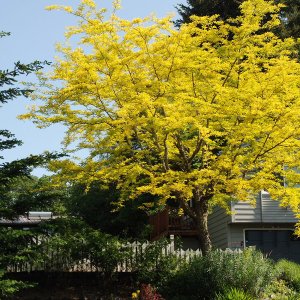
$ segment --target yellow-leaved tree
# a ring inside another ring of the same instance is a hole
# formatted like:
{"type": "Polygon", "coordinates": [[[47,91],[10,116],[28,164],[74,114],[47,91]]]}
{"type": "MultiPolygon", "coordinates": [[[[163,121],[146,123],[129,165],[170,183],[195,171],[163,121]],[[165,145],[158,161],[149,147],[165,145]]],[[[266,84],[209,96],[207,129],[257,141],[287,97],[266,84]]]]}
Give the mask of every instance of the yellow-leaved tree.
{"type": "Polygon", "coordinates": [[[55,7],[79,16],[78,26],[68,28],[66,44],[58,47],[62,54],[53,67],[53,73],[42,79],[42,91],[35,96],[39,101],[24,118],[33,119],[40,127],[62,122],[67,128],[65,146],[88,150],[89,156],[79,164],[68,160],[52,163],[52,168],[56,170],[59,180],[76,180],[88,183],[97,180],[115,181],[122,192],[121,205],[126,205],[126,199],[145,194],[155,195],[163,205],[169,198],[179,203],[181,211],[193,219],[197,227],[201,249],[205,253],[212,249],[207,226],[208,213],[214,205],[226,206],[232,200],[254,201],[258,192],[263,189],[269,191],[274,199],[280,200],[283,205],[290,205],[297,213],[300,196],[300,190],[293,187],[300,181],[297,169],[300,159],[300,66],[294,57],[295,41],[291,39],[281,40],[268,30],[279,23],[277,16],[278,8],[272,1],[248,0],[241,5],[242,16],[225,24],[214,17],[194,17],[193,22],[175,30],[169,17],[162,19],[155,18],[127,20],[119,18],[116,10],[108,17],[104,10],[98,10],[92,0],[82,0],[81,6],[74,10],[70,7],[55,7]],[[287,178],[285,187],[281,183],[282,177],[287,178]],[[73,47],[74,40],[79,43],[73,47]]]}

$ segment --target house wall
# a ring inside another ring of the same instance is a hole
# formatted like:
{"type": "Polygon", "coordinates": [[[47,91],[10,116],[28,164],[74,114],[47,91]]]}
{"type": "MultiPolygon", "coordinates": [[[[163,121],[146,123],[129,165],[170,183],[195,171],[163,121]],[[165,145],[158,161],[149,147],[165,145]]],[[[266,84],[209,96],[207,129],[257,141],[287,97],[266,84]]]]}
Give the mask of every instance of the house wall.
{"type": "Polygon", "coordinates": [[[223,249],[228,247],[228,224],[231,220],[231,216],[227,215],[225,209],[219,207],[215,207],[213,211],[210,215],[208,219],[208,227],[211,239],[213,246],[214,247],[223,249]]]}
{"type": "Polygon", "coordinates": [[[256,206],[246,202],[239,201],[239,202],[232,203],[232,213],[231,222],[236,223],[274,223],[275,219],[277,223],[293,223],[298,222],[294,215],[292,211],[288,208],[282,207],[279,206],[279,202],[271,199],[270,194],[264,191],[263,191],[257,196],[256,206]]]}
{"type": "Polygon", "coordinates": [[[262,206],[262,221],[265,222],[274,222],[275,219],[277,224],[278,223],[286,223],[284,222],[292,223],[296,223],[297,221],[292,211],[288,208],[279,206],[279,202],[277,201],[272,200],[269,193],[265,192],[261,192],[262,206]]]}

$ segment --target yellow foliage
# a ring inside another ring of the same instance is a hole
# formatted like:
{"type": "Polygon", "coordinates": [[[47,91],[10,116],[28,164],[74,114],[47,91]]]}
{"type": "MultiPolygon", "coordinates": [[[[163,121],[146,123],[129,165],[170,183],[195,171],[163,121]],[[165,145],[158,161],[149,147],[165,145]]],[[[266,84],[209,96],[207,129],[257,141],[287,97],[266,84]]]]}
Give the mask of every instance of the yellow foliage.
{"type": "MultiPolygon", "coordinates": [[[[300,181],[295,168],[300,160],[300,64],[293,56],[296,43],[293,39],[281,40],[268,30],[278,23],[278,7],[271,1],[257,0],[245,1],[242,5],[242,16],[232,21],[230,25],[217,20],[217,16],[207,17],[193,17],[192,23],[183,25],[179,31],[175,30],[169,17],[160,20],[154,17],[145,19],[123,20],[114,14],[109,18],[104,18],[104,10],[97,10],[93,1],[84,0],[75,13],[80,19],[77,26],[69,28],[68,37],[75,35],[81,38],[78,47],[60,46],[61,56],[55,65],[49,81],[59,82],[56,88],[44,88],[39,95],[43,103],[24,116],[42,125],[47,125],[58,122],[67,126],[65,144],[71,148],[77,142],[77,149],[86,149],[90,153],[88,159],[78,165],[68,162],[51,164],[58,173],[60,180],[80,180],[88,183],[98,179],[117,182],[125,197],[133,197],[145,193],[156,195],[163,201],[173,198],[183,201],[209,202],[211,206],[218,204],[224,205],[233,199],[253,200],[256,193],[263,189],[268,190],[286,205],[290,205],[296,211],[299,206],[299,193],[280,185],[281,176],[287,176],[291,187],[300,181]],[[270,14],[270,21],[265,23],[264,14],[270,14]]],[[[119,2],[115,1],[115,8],[119,8],[119,2]]]]}

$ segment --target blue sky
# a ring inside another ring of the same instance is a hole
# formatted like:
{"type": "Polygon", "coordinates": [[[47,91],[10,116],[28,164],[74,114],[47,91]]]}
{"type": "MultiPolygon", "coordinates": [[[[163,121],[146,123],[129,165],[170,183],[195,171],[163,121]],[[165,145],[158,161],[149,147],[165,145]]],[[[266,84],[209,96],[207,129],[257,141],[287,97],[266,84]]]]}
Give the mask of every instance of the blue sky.
{"type": "MultiPolygon", "coordinates": [[[[71,6],[76,6],[79,2],[79,0],[7,0],[1,3],[0,17],[1,23],[0,31],[6,31],[11,32],[11,36],[0,39],[0,69],[11,69],[14,62],[19,61],[23,63],[28,63],[37,60],[45,61],[43,60],[53,61],[55,54],[55,43],[64,41],[64,37],[65,27],[77,23],[75,18],[63,12],[53,11],[46,11],[44,8],[49,5],[56,4],[61,4],[71,6]]],[[[23,121],[16,119],[17,115],[26,112],[26,106],[30,105],[30,101],[20,97],[13,101],[3,105],[0,109],[0,128],[9,130],[16,135],[17,138],[23,141],[24,145],[1,153],[5,157],[5,161],[9,161],[25,157],[31,154],[39,154],[46,150],[55,151],[59,151],[61,147],[60,143],[63,137],[64,128],[58,125],[43,129],[39,129],[30,121],[23,121]]],[[[123,0],[120,16],[129,19],[146,16],[154,12],[159,18],[169,13],[176,13],[175,5],[179,3],[185,3],[185,0],[123,0]]],[[[99,7],[109,7],[111,2],[107,0],[96,0],[99,7]]],[[[45,172],[41,169],[37,169],[33,174],[40,176],[45,172]]],[[[27,79],[33,81],[35,77],[31,77],[27,79]]]]}

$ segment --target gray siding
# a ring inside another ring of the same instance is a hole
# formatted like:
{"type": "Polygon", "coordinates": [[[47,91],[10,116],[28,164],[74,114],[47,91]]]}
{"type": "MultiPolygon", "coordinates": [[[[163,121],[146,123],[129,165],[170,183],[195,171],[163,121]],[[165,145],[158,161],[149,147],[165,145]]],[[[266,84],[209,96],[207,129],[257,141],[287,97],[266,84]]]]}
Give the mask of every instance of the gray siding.
{"type": "Polygon", "coordinates": [[[208,221],[208,226],[211,239],[213,246],[219,248],[224,248],[223,249],[228,247],[228,223],[230,222],[231,218],[228,214],[227,216],[225,209],[219,207],[215,207],[211,215],[209,216],[208,221]]]}
{"type": "Polygon", "coordinates": [[[289,208],[285,207],[280,207],[278,201],[275,201],[271,199],[270,194],[266,193],[267,192],[263,192],[261,193],[262,205],[262,221],[266,223],[271,223],[275,221],[277,222],[275,223],[283,223],[288,222],[293,223],[297,222],[297,220],[294,215],[292,211],[289,208]]]}
{"type": "Polygon", "coordinates": [[[255,223],[262,222],[261,203],[261,199],[259,195],[257,198],[256,205],[248,202],[241,201],[237,202],[233,202],[231,206],[232,213],[231,220],[234,223],[255,223]]]}
{"type": "Polygon", "coordinates": [[[233,212],[231,220],[234,223],[289,223],[293,223],[298,222],[291,210],[287,208],[279,206],[279,202],[271,199],[269,193],[262,191],[257,198],[256,205],[251,204],[246,202],[241,202],[232,203],[232,212],[233,212]]]}

